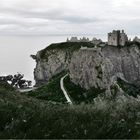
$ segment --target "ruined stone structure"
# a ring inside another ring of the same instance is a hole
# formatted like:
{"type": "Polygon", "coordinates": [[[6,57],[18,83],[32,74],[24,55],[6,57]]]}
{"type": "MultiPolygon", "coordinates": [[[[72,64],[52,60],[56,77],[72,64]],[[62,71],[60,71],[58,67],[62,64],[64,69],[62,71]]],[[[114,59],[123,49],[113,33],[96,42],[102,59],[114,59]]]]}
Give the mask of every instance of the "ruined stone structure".
{"type": "Polygon", "coordinates": [[[67,42],[90,42],[89,38],[84,37],[79,39],[76,37],[71,37],[69,40],[67,37],[67,42]]]}
{"type": "Polygon", "coordinates": [[[120,46],[118,45],[123,46],[127,43],[125,42],[128,42],[128,38],[126,32],[125,34],[123,29],[122,32],[119,30],[115,31],[114,29],[112,33],[108,33],[108,45],[115,46],[120,46]]]}
{"type": "Polygon", "coordinates": [[[79,41],[82,42],[90,42],[89,38],[83,37],[82,39],[81,37],[79,41]]]}
{"type": "Polygon", "coordinates": [[[84,37],[79,39],[76,37],[72,37],[70,38],[71,39],[67,38],[67,42],[90,42],[96,45],[100,44],[101,42],[102,44],[102,40],[100,39],[94,38],[91,40],[88,38],[84,37]]]}
{"type": "Polygon", "coordinates": [[[76,37],[71,37],[70,41],[67,37],[67,42],[79,42],[78,38],[76,37]]]}
{"type": "Polygon", "coordinates": [[[93,38],[91,42],[92,43],[96,45],[100,44],[101,42],[102,44],[102,40],[101,39],[93,38]]]}

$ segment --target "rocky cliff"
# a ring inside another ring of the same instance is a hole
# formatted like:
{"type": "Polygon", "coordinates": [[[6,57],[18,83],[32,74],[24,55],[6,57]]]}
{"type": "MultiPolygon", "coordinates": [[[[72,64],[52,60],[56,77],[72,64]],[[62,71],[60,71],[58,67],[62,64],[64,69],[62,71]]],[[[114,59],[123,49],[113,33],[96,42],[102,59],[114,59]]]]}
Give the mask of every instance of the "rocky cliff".
{"type": "Polygon", "coordinates": [[[71,61],[72,56],[74,52],[78,51],[82,45],[93,46],[93,44],[89,43],[80,43],[66,42],[68,43],[64,43],[52,44],[43,50],[39,51],[34,57],[32,54],[32,58],[36,60],[36,68],[34,70],[34,76],[36,83],[37,86],[42,84],[42,83],[46,82],[52,78],[54,76],[59,73],[64,71],[68,71],[68,67],[71,61]]]}
{"type": "Polygon", "coordinates": [[[48,56],[47,58],[43,59],[40,57],[41,52],[38,52],[36,56],[36,63],[37,61],[36,68],[34,70],[34,76],[36,83],[36,85],[40,85],[45,82],[46,82],[54,76],[59,73],[67,69],[68,65],[68,59],[66,59],[67,53],[66,51],[62,50],[50,50],[46,52],[48,56]]]}
{"type": "Polygon", "coordinates": [[[132,83],[139,84],[140,80],[140,50],[137,46],[128,48],[126,47],[120,49],[116,47],[111,47],[110,46],[103,48],[93,49],[79,50],[78,52],[74,52],[73,56],[69,65],[70,76],[73,82],[80,85],[85,88],[88,89],[92,87],[108,88],[112,85],[117,81],[117,78],[120,78],[130,83],[132,83]]]}
{"type": "Polygon", "coordinates": [[[36,60],[37,64],[34,72],[35,76],[36,83],[39,84],[39,83],[48,81],[51,77],[65,70],[69,72],[71,80],[76,84],[79,85],[84,88],[89,89],[93,87],[109,90],[112,85],[116,84],[117,78],[120,78],[127,82],[137,84],[135,85],[140,85],[140,46],[138,45],[134,45],[134,44],[128,47],[113,47],[109,46],[103,47],[93,48],[93,46],[91,47],[91,44],[71,44],[64,43],[62,44],[50,46],[44,50],[38,52],[36,56],[36,60]],[[81,45],[84,46],[90,47],[92,48],[81,48],[81,45]]]}

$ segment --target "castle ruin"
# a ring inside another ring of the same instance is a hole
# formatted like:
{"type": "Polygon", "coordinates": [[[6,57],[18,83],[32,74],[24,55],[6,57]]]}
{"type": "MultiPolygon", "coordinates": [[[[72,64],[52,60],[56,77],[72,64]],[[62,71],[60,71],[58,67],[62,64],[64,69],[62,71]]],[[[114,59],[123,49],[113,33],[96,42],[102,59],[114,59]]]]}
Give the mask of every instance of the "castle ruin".
{"type": "MultiPolygon", "coordinates": [[[[124,30],[120,31],[121,30],[113,30],[113,32],[108,33],[108,45],[113,46],[125,46],[128,41],[128,37],[126,33],[125,34],[124,30]]],[[[76,37],[72,37],[70,38],[71,39],[67,38],[67,42],[90,42],[94,44],[95,45],[101,45],[101,43],[102,43],[104,42],[100,39],[94,38],[92,40],[88,40],[90,39],[85,37],[79,39],[76,37]]],[[[140,39],[137,38],[133,39],[137,42],[139,42],[140,39]]],[[[105,44],[102,45],[104,46],[105,46],[106,42],[105,44]]]]}
{"type": "Polygon", "coordinates": [[[125,33],[123,29],[122,32],[119,30],[113,30],[113,32],[112,33],[108,33],[108,45],[115,46],[120,46],[118,45],[123,46],[125,46],[126,42],[128,42],[128,38],[126,33],[125,33]]]}
{"type": "Polygon", "coordinates": [[[71,37],[70,41],[67,37],[67,42],[90,42],[89,38],[83,37],[84,38],[80,38],[80,40],[76,37],[71,37]]]}
{"type": "Polygon", "coordinates": [[[102,41],[101,39],[94,38],[90,41],[90,39],[85,37],[79,39],[76,37],[72,37],[70,38],[71,39],[67,38],[67,42],[90,42],[94,44],[97,45],[103,42],[102,41]]]}

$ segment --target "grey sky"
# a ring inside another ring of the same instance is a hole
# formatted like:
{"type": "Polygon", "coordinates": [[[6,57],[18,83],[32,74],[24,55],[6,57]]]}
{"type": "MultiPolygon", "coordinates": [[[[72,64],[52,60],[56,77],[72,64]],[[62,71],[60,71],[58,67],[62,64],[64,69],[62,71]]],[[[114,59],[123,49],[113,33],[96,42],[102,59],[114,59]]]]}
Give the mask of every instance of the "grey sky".
{"type": "Polygon", "coordinates": [[[33,35],[68,34],[104,34],[109,31],[113,29],[125,29],[128,34],[135,34],[140,35],[140,7],[139,9],[140,4],[140,0],[0,0],[0,35],[7,34],[14,35],[18,34],[25,35],[33,35]]]}

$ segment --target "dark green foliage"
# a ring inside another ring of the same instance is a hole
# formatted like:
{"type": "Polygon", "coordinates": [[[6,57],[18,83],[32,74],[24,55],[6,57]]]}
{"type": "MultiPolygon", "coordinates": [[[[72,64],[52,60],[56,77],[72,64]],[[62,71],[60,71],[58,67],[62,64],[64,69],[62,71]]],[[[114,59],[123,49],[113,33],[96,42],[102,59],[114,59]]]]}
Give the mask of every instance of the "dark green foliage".
{"type": "Polygon", "coordinates": [[[89,90],[87,90],[83,88],[79,87],[81,86],[75,85],[75,84],[71,82],[70,78],[69,76],[65,78],[64,81],[64,85],[68,93],[75,103],[80,103],[82,102],[89,103],[94,101],[92,100],[100,94],[106,91],[103,89],[103,90],[99,88],[94,88],[94,87],[89,90]]]}
{"type": "Polygon", "coordinates": [[[65,88],[70,96],[73,100],[75,103],[85,102],[85,98],[84,94],[86,91],[86,90],[77,85],[76,85],[73,83],[71,81],[69,76],[67,76],[64,80],[64,84],[65,88]]]}
{"type": "MultiPolygon", "coordinates": [[[[74,105],[70,106],[66,104],[58,104],[56,106],[53,102],[35,99],[36,98],[31,98],[17,92],[11,87],[10,87],[4,83],[0,83],[0,138],[3,139],[65,139],[127,139],[140,139],[140,101],[132,97],[130,98],[124,98],[126,99],[120,97],[114,100],[96,100],[96,102],[92,102],[94,97],[95,98],[101,93],[101,89],[92,88],[91,90],[87,91],[75,85],[70,81],[69,76],[65,80],[65,86],[67,86],[67,89],[71,95],[73,94],[73,98],[75,101],[83,100],[74,95],[81,95],[84,94],[83,98],[86,98],[89,102],[91,101],[92,103],[86,104],[74,105]],[[89,95],[87,97],[85,95],[89,95]],[[75,94],[74,93],[79,93],[75,94]]],[[[118,82],[121,87],[127,91],[131,86],[133,90],[136,90],[135,86],[127,83],[120,79],[118,79],[118,82]]],[[[55,76],[50,83],[56,81],[66,73],[60,74],[55,76]]],[[[52,84],[54,86],[50,87],[52,89],[46,88],[54,92],[55,92],[57,86],[52,84]]],[[[45,95],[44,89],[39,89],[37,94],[43,92],[45,95]]],[[[117,88],[114,86],[112,86],[112,90],[116,93],[117,88]]]]}
{"type": "Polygon", "coordinates": [[[98,95],[102,94],[103,92],[104,94],[106,89],[101,89],[98,87],[99,88],[92,87],[91,89],[87,90],[86,91],[86,99],[88,103],[92,103],[94,98],[98,97],[98,95]]]}
{"type": "Polygon", "coordinates": [[[131,41],[132,42],[127,42],[126,45],[128,47],[132,47],[134,45],[138,46],[139,47],[140,47],[140,43],[139,42],[131,41]]]}
{"type": "Polygon", "coordinates": [[[94,47],[94,44],[93,44],[89,42],[64,42],[62,43],[52,44],[46,48],[47,50],[52,49],[64,49],[71,48],[78,49],[82,47],[80,46],[94,47]]]}
{"type": "MultiPolygon", "coordinates": [[[[61,77],[62,77],[67,73],[63,71],[63,72],[58,74],[53,77],[52,78],[48,83],[38,88],[37,90],[28,92],[28,95],[32,97],[36,97],[36,98],[45,100],[58,102],[62,103],[66,102],[65,96],[64,95],[60,87],[60,81],[61,77]]],[[[64,85],[66,90],[70,96],[74,103],[78,104],[82,102],[89,103],[94,101],[92,100],[100,94],[105,92],[105,90],[103,89],[98,88],[94,88],[94,87],[89,90],[84,89],[79,86],[72,83],[69,77],[68,75],[64,80],[64,85]]]]}
{"type": "Polygon", "coordinates": [[[126,94],[130,96],[132,96],[136,98],[139,94],[140,96],[140,87],[133,84],[128,83],[119,78],[118,77],[118,81],[117,79],[119,85],[123,90],[125,93],[126,94]]]}
{"type": "Polygon", "coordinates": [[[18,73],[14,75],[0,76],[0,82],[8,82],[6,83],[14,87],[19,88],[29,88],[30,87],[32,82],[28,80],[23,79],[24,77],[24,75],[19,73],[18,73]]]}
{"type": "Polygon", "coordinates": [[[3,139],[47,139],[104,139],[130,139],[140,138],[140,130],[139,132],[140,126],[140,103],[134,100],[124,100],[126,101],[121,100],[110,102],[103,100],[94,104],[86,104],[70,106],[66,105],[54,105],[50,103],[44,102],[40,100],[29,98],[14,92],[9,92],[8,90],[2,91],[0,88],[0,92],[3,92],[3,94],[0,94],[0,138],[3,139]]]}
{"type": "Polygon", "coordinates": [[[62,77],[67,73],[63,71],[64,72],[62,72],[58,74],[53,77],[52,78],[49,82],[35,90],[36,91],[30,91],[28,94],[29,96],[36,97],[36,98],[46,100],[58,102],[66,102],[66,100],[62,91],[60,87],[60,81],[61,77],[62,77]]]}
{"type": "Polygon", "coordinates": [[[11,85],[4,81],[0,81],[0,89],[6,89],[10,91],[16,90],[15,89],[15,88],[11,86],[11,85]]]}
{"type": "Polygon", "coordinates": [[[57,49],[55,50],[59,49],[58,50],[62,49],[66,49],[70,51],[68,52],[72,52],[76,50],[81,48],[81,46],[91,47],[95,47],[93,46],[95,45],[89,42],[62,42],[64,43],[60,43],[52,44],[41,51],[40,50],[40,55],[41,59],[46,59],[47,58],[46,53],[46,51],[57,49]]]}

